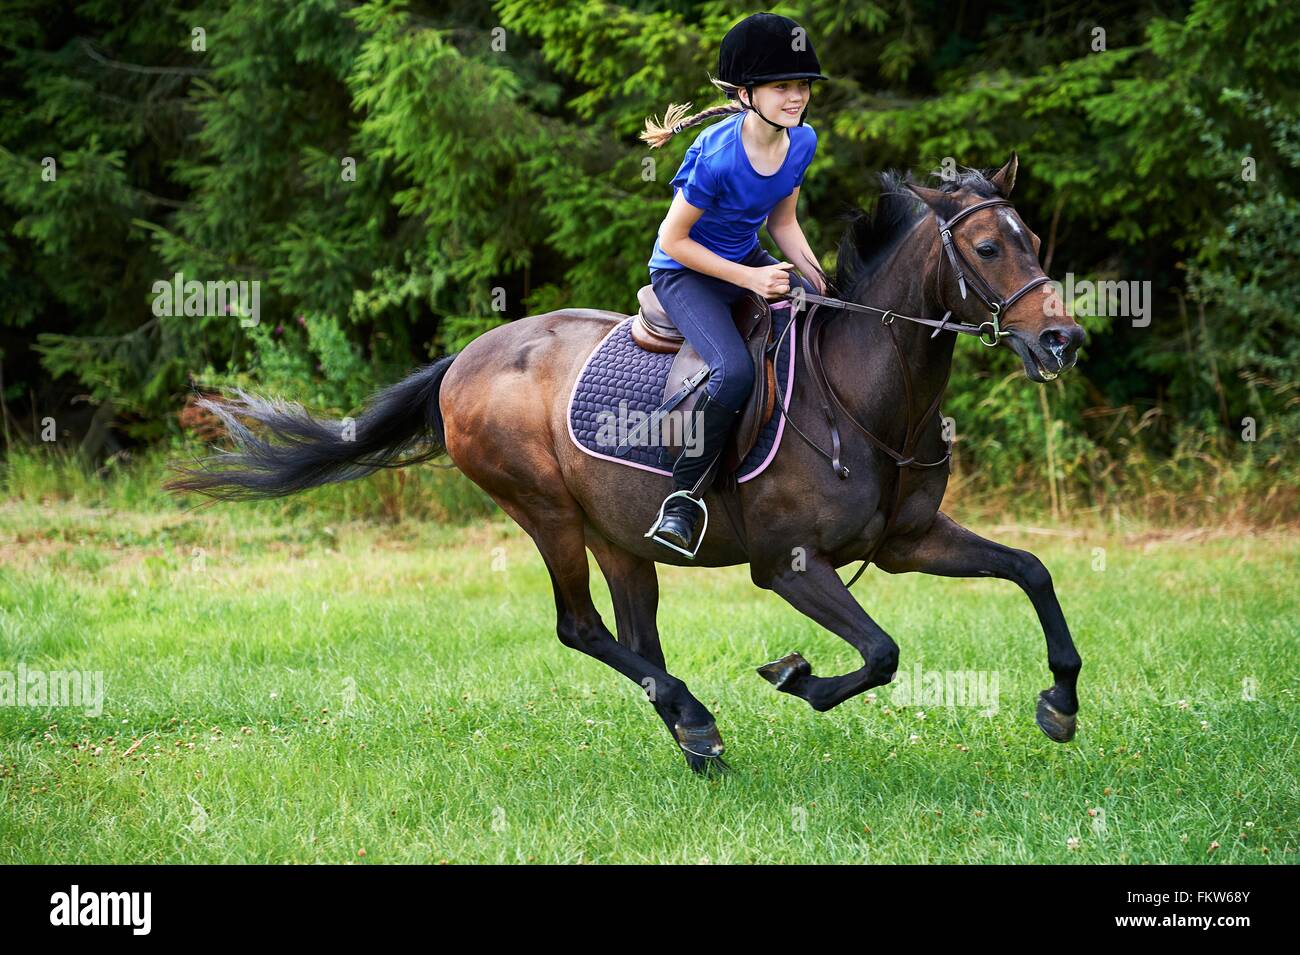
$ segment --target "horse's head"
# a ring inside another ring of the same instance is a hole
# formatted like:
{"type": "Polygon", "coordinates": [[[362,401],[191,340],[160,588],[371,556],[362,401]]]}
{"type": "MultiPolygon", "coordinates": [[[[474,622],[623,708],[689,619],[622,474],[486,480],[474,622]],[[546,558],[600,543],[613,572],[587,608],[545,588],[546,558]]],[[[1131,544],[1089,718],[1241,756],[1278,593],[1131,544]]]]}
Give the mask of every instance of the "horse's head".
{"type": "Polygon", "coordinates": [[[1026,376],[1037,383],[1050,380],[1074,365],[1087,333],[1069,314],[1055,287],[1049,283],[1038,261],[1040,239],[1021,219],[1009,200],[1019,163],[1014,152],[1006,165],[988,179],[977,174],[963,176],[953,187],[934,189],[910,183],[906,186],[932,210],[940,233],[939,289],[942,306],[967,324],[986,326],[987,339],[1007,342],[1023,362],[1026,376]]]}

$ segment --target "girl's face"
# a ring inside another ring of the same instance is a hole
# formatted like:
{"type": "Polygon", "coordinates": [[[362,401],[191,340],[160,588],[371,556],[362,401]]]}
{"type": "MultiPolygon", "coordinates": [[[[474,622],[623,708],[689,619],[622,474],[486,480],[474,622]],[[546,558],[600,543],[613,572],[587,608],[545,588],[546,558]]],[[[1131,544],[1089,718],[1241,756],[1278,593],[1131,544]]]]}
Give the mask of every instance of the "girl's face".
{"type": "MultiPolygon", "coordinates": [[[[785,126],[793,127],[798,125],[800,117],[808,103],[811,95],[811,81],[807,79],[783,80],[754,87],[754,104],[768,119],[785,126]]],[[[747,91],[741,90],[742,102],[748,97],[747,91]]]]}

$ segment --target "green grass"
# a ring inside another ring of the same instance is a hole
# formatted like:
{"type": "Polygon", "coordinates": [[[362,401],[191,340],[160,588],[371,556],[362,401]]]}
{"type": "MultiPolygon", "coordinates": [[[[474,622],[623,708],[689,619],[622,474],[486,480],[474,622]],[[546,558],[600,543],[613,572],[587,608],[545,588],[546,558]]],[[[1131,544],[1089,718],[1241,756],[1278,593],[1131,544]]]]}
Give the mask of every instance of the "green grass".
{"type": "MultiPolygon", "coordinates": [[[[59,447],[17,446],[9,448],[0,462],[0,499],[31,504],[72,504],[144,513],[178,514],[195,509],[195,497],[175,497],[161,487],[172,465],[190,465],[210,451],[202,445],[178,443],[122,453],[93,469],[86,467],[75,453],[59,447]]],[[[373,520],[391,523],[414,519],[458,524],[502,513],[486,494],[445,460],[435,464],[380,472],[363,481],[346,482],[317,489],[309,496],[295,496],[269,501],[248,502],[223,517],[225,523],[246,526],[292,523],[303,517],[336,521],[373,520]]]]}
{"type": "MultiPolygon", "coordinates": [[[[104,712],[0,705],[0,862],[783,862],[1293,863],[1300,860],[1297,550],[1294,536],[998,532],[998,539],[1035,550],[1051,569],[1084,661],[1079,735],[1064,747],[1050,742],[1032,722],[1036,693],[1050,684],[1043,638],[1027,601],[1011,584],[866,573],[854,592],[902,647],[901,669],[996,671],[999,709],[895,704],[886,686],[823,715],[766,685],[753,667],[797,648],[825,675],[859,664],[851,648],[748,581],[745,569],[661,569],[661,630],[670,667],[716,715],[734,772],[718,780],[693,777],[637,687],[556,640],[549,579],[530,540],[507,522],[471,525],[331,523],[323,518],[255,519],[248,508],[153,513],[14,500],[0,507],[0,667],[103,671],[104,712]],[[1093,570],[1096,547],[1105,548],[1105,571],[1093,570]]],[[[608,595],[593,563],[593,594],[611,626],[608,595]]]]}

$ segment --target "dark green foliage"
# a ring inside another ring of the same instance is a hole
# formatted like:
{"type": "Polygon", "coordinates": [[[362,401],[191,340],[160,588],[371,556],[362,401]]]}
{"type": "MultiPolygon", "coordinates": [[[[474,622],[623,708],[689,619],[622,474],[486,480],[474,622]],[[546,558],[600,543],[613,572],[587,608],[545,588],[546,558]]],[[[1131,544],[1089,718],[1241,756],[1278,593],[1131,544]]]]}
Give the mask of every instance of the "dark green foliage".
{"type": "MultiPolygon", "coordinates": [[[[670,195],[667,185],[694,133],[649,151],[635,133],[671,102],[716,103],[708,78],[722,33],[752,8],[733,3],[500,0],[496,3],[260,2],[47,5],[30,0],[9,4],[0,29],[0,354],[10,416],[61,414],[81,395],[110,410],[118,434],[143,442],[174,437],[189,387],[251,386],[341,414],[434,355],[457,348],[496,323],[567,305],[630,310],[670,195]],[[260,324],[246,328],[238,314],[155,316],[152,286],[178,272],[201,281],[261,281],[260,324]],[[43,158],[57,162],[57,180],[42,178],[43,158]]],[[[1013,356],[962,343],[945,412],[957,421],[959,481],[987,490],[1031,482],[1034,494],[1100,505],[1127,488],[1197,484],[1208,460],[1277,481],[1294,472],[1300,333],[1296,240],[1300,217],[1300,13],[1294,5],[1238,0],[1135,7],[1120,22],[1113,6],[1091,1],[1046,12],[1038,5],[813,0],[790,12],[808,28],[831,82],[816,87],[810,121],[820,130],[820,152],[802,191],[801,223],[829,271],[844,203],[867,203],[877,169],[1000,165],[1014,148],[1023,162],[1014,199],[1042,240],[1053,277],[1152,282],[1152,323],[1086,317],[1090,340],[1078,372],[1043,390],[1027,385],[1013,356]],[[1257,441],[1240,440],[1245,417],[1255,419],[1257,441]]]]}

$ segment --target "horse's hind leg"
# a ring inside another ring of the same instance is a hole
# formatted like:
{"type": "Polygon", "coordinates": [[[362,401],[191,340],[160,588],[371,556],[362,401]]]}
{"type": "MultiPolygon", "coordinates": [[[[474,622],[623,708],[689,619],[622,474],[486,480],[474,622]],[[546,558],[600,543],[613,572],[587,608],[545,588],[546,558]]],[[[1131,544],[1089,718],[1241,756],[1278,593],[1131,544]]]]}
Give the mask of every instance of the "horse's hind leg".
{"type": "MultiPolygon", "coordinates": [[[[608,583],[615,612],[618,641],[646,660],[666,670],[657,624],[658,580],[654,562],[631,554],[593,531],[588,531],[587,541],[608,583]]],[[[689,765],[697,771],[705,768],[706,758],[684,751],[689,765]]],[[[661,710],[657,710],[671,733],[676,734],[668,716],[661,710]]],[[[714,768],[727,769],[726,762],[717,756],[714,768]]],[[[654,702],[654,687],[647,687],[647,696],[654,702]]]]}
{"type": "Polygon", "coordinates": [[[652,662],[616,641],[601,619],[591,599],[583,517],[575,500],[562,490],[547,495],[546,501],[529,499],[529,507],[495,494],[491,495],[531,535],[546,563],[552,581],[557,611],[557,633],[561,642],[610,666],[653,694],[652,705],[666,724],[694,770],[701,773],[716,765],[724,747],[712,715],[689,691],[685,683],[669,674],[660,664],[652,662]]]}
{"type": "Polygon", "coordinates": [[[1036,716],[1039,727],[1054,741],[1067,742],[1075,735],[1078,706],[1076,687],[1081,662],[1056,596],[1050,575],[1038,558],[1028,552],[1011,548],[980,537],[939,512],[926,534],[912,540],[887,542],[874,562],[889,573],[919,572],[948,577],[993,577],[1013,581],[1028,595],[1037,614],[1047,642],[1049,667],[1055,678],[1053,687],[1040,693],[1036,716]]]}
{"type": "Polygon", "coordinates": [[[758,672],[780,690],[802,698],[819,711],[825,711],[872,687],[888,683],[896,673],[899,651],[895,642],[858,604],[828,559],[818,553],[808,557],[806,569],[798,570],[784,565],[769,573],[750,570],[756,583],[777,593],[802,613],[849,642],[862,656],[865,666],[848,674],[834,677],[813,677],[809,663],[797,652],[759,668],[758,672]]]}

